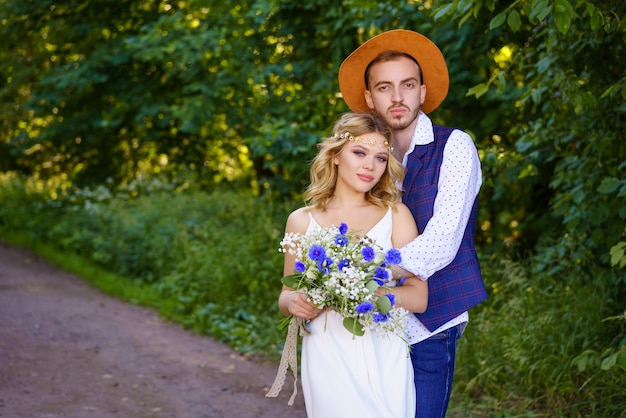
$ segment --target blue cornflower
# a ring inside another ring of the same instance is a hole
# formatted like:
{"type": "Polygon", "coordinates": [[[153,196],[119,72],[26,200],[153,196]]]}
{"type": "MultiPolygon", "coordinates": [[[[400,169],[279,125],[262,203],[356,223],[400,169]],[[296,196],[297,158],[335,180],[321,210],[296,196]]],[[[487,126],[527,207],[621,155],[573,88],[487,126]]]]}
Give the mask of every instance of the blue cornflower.
{"type": "Polygon", "coordinates": [[[373,278],[373,279],[379,286],[383,286],[385,285],[383,281],[382,280],[377,278],[373,278]]]}
{"type": "Polygon", "coordinates": [[[326,253],[325,248],[321,245],[317,244],[312,246],[309,250],[308,254],[309,258],[313,260],[320,261],[324,259],[326,255],[326,253]]]}
{"type": "Polygon", "coordinates": [[[346,235],[340,234],[338,234],[335,238],[334,243],[335,241],[335,244],[340,246],[342,247],[347,245],[349,241],[346,235]]]}
{"type": "Polygon", "coordinates": [[[342,259],[338,264],[338,269],[339,271],[343,271],[344,268],[350,266],[350,261],[347,259],[342,259]]]}
{"type": "Polygon", "coordinates": [[[364,314],[373,310],[373,304],[369,301],[365,301],[358,305],[357,304],[356,311],[359,314],[364,314]]]}
{"type": "Polygon", "coordinates": [[[407,280],[406,277],[401,277],[398,281],[397,287],[398,286],[402,286],[406,281],[407,280]]]}
{"type": "Polygon", "coordinates": [[[330,266],[333,262],[334,261],[330,258],[326,257],[323,259],[318,261],[318,269],[324,274],[329,274],[330,272],[330,266]]]}
{"type": "Polygon", "coordinates": [[[374,260],[375,256],[375,252],[373,248],[369,246],[367,246],[363,248],[361,252],[366,262],[370,262],[374,260]]]}
{"type": "Polygon", "coordinates": [[[395,304],[395,295],[392,293],[387,293],[385,296],[390,300],[391,306],[394,306],[395,304]]]}
{"type": "Polygon", "coordinates": [[[377,311],[373,313],[373,318],[374,322],[378,323],[381,322],[386,322],[389,318],[389,314],[385,315],[380,312],[381,311],[377,311]]]}
{"type": "Polygon", "coordinates": [[[306,269],[306,267],[304,263],[300,261],[296,261],[294,267],[296,272],[301,273],[303,273],[306,269]]]}
{"type": "Polygon", "coordinates": [[[341,235],[346,234],[348,230],[348,228],[347,224],[343,223],[342,222],[339,226],[339,231],[341,235]]]}
{"type": "Polygon", "coordinates": [[[374,279],[375,278],[383,280],[383,281],[388,279],[389,277],[389,272],[387,269],[380,267],[378,267],[374,275],[374,279]]]}
{"type": "Polygon", "coordinates": [[[400,251],[398,249],[392,248],[386,254],[385,259],[388,264],[396,265],[401,263],[402,260],[400,251]]]}

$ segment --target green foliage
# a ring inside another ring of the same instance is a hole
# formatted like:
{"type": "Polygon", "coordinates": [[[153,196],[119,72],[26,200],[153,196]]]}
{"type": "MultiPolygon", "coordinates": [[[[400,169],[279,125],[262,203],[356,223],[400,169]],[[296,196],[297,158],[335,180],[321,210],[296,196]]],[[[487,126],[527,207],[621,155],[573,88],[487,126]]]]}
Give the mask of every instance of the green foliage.
{"type": "Polygon", "coordinates": [[[3,122],[2,143],[10,157],[5,166],[46,177],[65,172],[79,184],[97,184],[109,178],[123,184],[138,176],[162,172],[173,173],[189,169],[197,174],[198,182],[206,187],[225,181],[238,181],[250,187],[290,194],[294,185],[301,188],[304,175],[300,162],[312,155],[314,145],[336,114],[335,80],[325,76],[337,70],[340,56],[332,53],[338,39],[333,31],[327,31],[326,4],[306,5],[306,17],[295,3],[260,2],[235,5],[220,1],[179,3],[170,5],[139,1],[82,2],[81,7],[61,3],[50,7],[46,0],[32,2],[6,1],[0,7],[3,38],[9,40],[2,54],[0,72],[5,75],[1,94],[10,117],[3,122]],[[306,59],[316,55],[318,62],[306,59]]]}
{"type": "Polygon", "coordinates": [[[0,188],[0,231],[2,235],[20,233],[30,237],[30,241],[54,244],[57,250],[77,255],[104,270],[151,287],[165,301],[159,308],[164,316],[174,318],[184,325],[231,343],[243,351],[267,351],[279,341],[277,298],[280,288],[282,257],[278,250],[289,206],[254,197],[248,193],[218,192],[210,195],[200,191],[179,189],[174,185],[156,180],[137,181],[122,188],[71,189],[60,195],[59,190],[36,189],[24,184],[15,176],[6,176],[0,188]],[[52,200],[49,196],[56,193],[58,197],[52,200]]]}
{"type": "Polygon", "coordinates": [[[483,265],[486,278],[491,287],[489,300],[474,310],[468,328],[459,345],[456,379],[458,393],[488,402],[495,402],[492,408],[496,410],[506,409],[515,416],[542,416],[540,411],[551,410],[551,416],[620,416],[626,405],[626,394],[615,389],[626,385],[626,316],[607,317],[611,303],[605,289],[583,276],[574,277],[534,275],[529,271],[527,263],[504,261],[483,265]],[[615,345],[609,347],[606,343],[613,340],[615,345]]]}
{"type": "Polygon", "coordinates": [[[594,2],[533,0],[514,2],[502,5],[477,1],[459,1],[446,10],[442,7],[438,16],[478,25],[483,21],[499,38],[490,45],[494,64],[482,80],[467,91],[481,101],[495,93],[514,92],[514,123],[500,133],[496,143],[482,150],[486,183],[481,202],[485,206],[485,190],[490,196],[489,228],[501,219],[515,226],[506,243],[511,256],[523,260],[525,271],[514,270],[516,276],[527,278],[522,287],[506,270],[500,273],[506,282],[504,287],[499,277],[491,277],[493,292],[488,302],[477,310],[481,317],[476,325],[482,342],[469,339],[473,349],[480,346],[486,355],[465,354],[475,361],[467,389],[481,396],[507,388],[496,400],[515,393],[520,397],[530,396],[538,401],[511,400],[521,406],[543,409],[548,405],[565,415],[616,416],[624,411],[625,399],[606,388],[624,385],[624,374],[620,364],[626,340],[624,324],[603,321],[623,311],[626,298],[626,280],[616,265],[622,260],[619,243],[624,239],[626,215],[622,173],[626,159],[624,140],[624,89],[626,73],[621,61],[626,51],[626,5],[609,1],[594,2]],[[489,353],[496,345],[506,353],[506,363],[495,353],[489,353]],[[516,203],[522,204],[516,212],[503,208],[511,203],[511,195],[516,203]],[[512,375],[521,387],[505,383],[512,375]],[[514,139],[513,148],[503,141],[505,137],[514,139]],[[496,325],[495,317],[501,312],[506,314],[496,325]],[[493,334],[502,342],[491,340],[493,334]]]}
{"type": "Polygon", "coordinates": [[[626,73],[620,63],[625,51],[626,28],[624,4],[607,1],[598,2],[530,0],[501,4],[466,0],[438,7],[435,17],[444,25],[450,18],[462,25],[459,30],[471,26],[491,28],[486,34],[477,37],[488,44],[489,70],[466,92],[487,105],[498,95],[506,101],[510,110],[498,109],[497,113],[506,124],[491,125],[492,137],[483,143],[481,153],[486,180],[481,199],[483,217],[488,219],[486,241],[503,241],[524,254],[534,246],[543,234],[571,235],[591,245],[592,252],[608,265],[609,250],[623,235],[626,216],[623,193],[619,186],[624,180],[620,173],[624,166],[624,106],[626,73]],[[506,208],[512,206],[520,209],[513,211],[506,208]]]}
{"type": "Polygon", "coordinates": [[[611,265],[615,266],[619,265],[619,268],[623,268],[626,264],[626,242],[620,242],[611,248],[611,265]]]}

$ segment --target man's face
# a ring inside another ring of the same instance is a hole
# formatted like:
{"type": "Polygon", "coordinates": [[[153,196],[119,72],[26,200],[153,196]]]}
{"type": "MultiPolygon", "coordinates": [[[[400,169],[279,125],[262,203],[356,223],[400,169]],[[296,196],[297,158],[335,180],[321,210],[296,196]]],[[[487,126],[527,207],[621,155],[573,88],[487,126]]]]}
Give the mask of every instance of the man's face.
{"type": "Polygon", "coordinates": [[[365,98],[369,107],[384,116],[388,124],[395,130],[403,130],[414,125],[426,94],[426,88],[421,82],[421,76],[418,65],[408,58],[403,57],[392,61],[380,62],[375,64],[370,68],[369,77],[369,90],[365,90],[365,98]]]}

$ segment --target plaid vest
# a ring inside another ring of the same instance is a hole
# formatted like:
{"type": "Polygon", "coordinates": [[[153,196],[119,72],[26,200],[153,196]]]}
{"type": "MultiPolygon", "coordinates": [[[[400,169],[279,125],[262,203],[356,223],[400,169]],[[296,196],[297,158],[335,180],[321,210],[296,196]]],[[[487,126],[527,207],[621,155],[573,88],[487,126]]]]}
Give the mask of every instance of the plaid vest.
{"type": "MultiPolygon", "coordinates": [[[[428,279],[429,297],[427,310],[423,313],[415,313],[417,317],[431,332],[487,298],[487,293],[482,278],[474,243],[474,236],[476,224],[478,198],[476,198],[457,255],[449,265],[438,271],[428,279]]],[[[426,145],[418,145],[408,157],[405,178],[403,184],[403,201],[411,211],[417,223],[418,231],[422,233],[433,214],[434,201],[437,194],[440,169],[443,159],[444,148],[453,129],[433,124],[434,141],[426,145]]]]}

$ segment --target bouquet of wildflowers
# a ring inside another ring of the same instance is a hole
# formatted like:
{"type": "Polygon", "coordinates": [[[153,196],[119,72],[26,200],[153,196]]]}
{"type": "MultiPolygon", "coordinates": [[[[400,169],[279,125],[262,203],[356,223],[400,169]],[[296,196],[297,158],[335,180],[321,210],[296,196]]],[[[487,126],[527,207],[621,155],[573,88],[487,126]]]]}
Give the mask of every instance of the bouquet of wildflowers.
{"type": "Polygon", "coordinates": [[[348,331],[357,336],[364,335],[365,330],[389,332],[404,338],[406,323],[406,310],[395,306],[394,294],[388,292],[380,296],[375,292],[380,288],[386,288],[391,278],[389,266],[401,262],[400,252],[395,248],[384,253],[381,247],[368,237],[358,237],[353,233],[348,235],[348,226],[343,222],[339,227],[319,228],[307,235],[295,234],[287,234],[281,242],[281,251],[294,255],[296,258],[294,274],[284,277],[281,283],[295,290],[304,290],[308,298],[319,308],[332,308],[344,318],[343,324],[348,331]]]}

